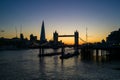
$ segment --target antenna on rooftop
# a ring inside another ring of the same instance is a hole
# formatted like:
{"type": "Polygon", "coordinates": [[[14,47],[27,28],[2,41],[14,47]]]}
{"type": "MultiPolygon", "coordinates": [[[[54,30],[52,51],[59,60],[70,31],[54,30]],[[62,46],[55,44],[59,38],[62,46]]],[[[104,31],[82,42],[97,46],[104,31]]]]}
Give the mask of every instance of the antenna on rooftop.
{"type": "Polygon", "coordinates": [[[17,39],[17,27],[15,25],[16,37],[17,39]]]}
{"type": "Polygon", "coordinates": [[[88,28],[86,26],[86,44],[88,41],[88,33],[87,32],[88,28]]]}

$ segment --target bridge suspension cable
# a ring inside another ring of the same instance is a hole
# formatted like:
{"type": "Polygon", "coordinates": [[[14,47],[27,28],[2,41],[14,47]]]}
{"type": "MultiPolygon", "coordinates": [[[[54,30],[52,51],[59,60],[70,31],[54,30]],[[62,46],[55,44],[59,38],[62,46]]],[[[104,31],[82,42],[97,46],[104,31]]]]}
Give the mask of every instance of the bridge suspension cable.
{"type": "Polygon", "coordinates": [[[80,40],[86,43],[88,42],[84,40],[83,40],[80,36],[79,38],[80,40]]]}

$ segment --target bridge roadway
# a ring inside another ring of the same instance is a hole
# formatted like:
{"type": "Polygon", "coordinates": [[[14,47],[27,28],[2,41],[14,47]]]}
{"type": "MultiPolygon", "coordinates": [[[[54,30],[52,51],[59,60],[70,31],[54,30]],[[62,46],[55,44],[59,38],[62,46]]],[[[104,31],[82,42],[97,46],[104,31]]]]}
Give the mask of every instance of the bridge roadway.
{"type": "Polygon", "coordinates": [[[74,35],[60,35],[57,37],[74,37],[74,35]]]}

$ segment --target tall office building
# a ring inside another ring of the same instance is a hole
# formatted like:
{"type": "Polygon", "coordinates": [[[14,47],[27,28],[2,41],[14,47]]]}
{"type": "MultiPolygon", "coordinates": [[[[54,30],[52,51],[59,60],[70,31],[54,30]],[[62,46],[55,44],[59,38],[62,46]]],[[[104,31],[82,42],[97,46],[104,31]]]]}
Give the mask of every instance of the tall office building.
{"type": "Polygon", "coordinates": [[[42,24],[40,37],[40,44],[45,43],[47,41],[45,37],[45,30],[44,26],[44,22],[43,20],[42,24]]]}

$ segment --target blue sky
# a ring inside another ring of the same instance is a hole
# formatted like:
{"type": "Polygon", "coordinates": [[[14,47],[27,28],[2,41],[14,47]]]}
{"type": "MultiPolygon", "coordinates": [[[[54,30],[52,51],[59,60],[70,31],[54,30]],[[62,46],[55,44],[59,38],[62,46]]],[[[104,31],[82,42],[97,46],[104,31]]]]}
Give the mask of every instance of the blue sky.
{"type": "MultiPolygon", "coordinates": [[[[3,34],[2,31],[0,36],[2,36],[10,38],[15,37],[15,28],[16,26],[18,31],[18,35],[19,37],[20,30],[20,26],[22,26],[22,31],[25,37],[29,37],[30,34],[33,33],[33,35],[37,35],[39,40],[40,32],[40,30],[43,19],[45,23],[46,35],[48,40],[52,39],[52,35],[55,30],[57,30],[59,34],[74,34],[74,31],[77,30],[79,31],[79,35],[84,39],[87,39],[85,38],[86,32],[86,26],[88,29],[88,41],[92,42],[97,41],[99,41],[105,38],[111,31],[116,30],[120,28],[120,0],[0,0],[0,30],[5,30],[5,32],[3,34]]],[[[61,38],[63,41],[70,40],[69,42],[73,42],[74,39],[70,38],[64,38],[66,39],[61,38]]]]}

